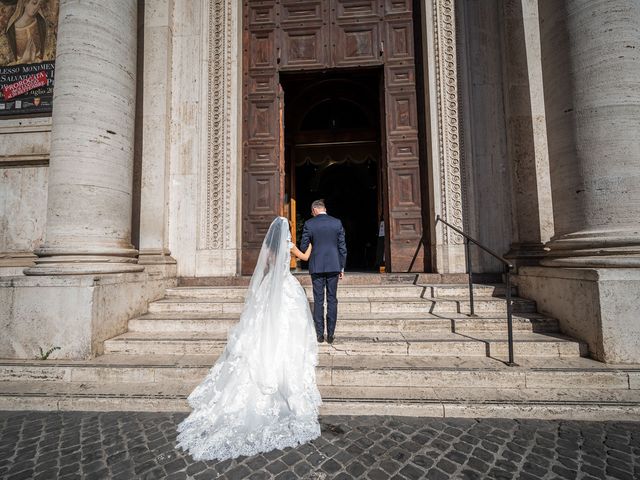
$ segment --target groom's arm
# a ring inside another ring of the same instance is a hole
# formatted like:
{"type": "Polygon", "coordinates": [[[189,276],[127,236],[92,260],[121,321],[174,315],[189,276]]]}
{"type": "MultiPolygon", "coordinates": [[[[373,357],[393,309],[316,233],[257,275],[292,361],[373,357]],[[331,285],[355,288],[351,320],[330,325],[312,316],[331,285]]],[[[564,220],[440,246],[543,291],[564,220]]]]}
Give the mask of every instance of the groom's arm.
{"type": "Polygon", "coordinates": [[[308,247],[311,242],[311,234],[308,227],[307,222],[305,222],[303,228],[303,232],[302,234],[300,243],[300,247],[299,247],[302,252],[306,252],[306,251],[308,247]]]}
{"type": "Polygon", "coordinates": [[[338,234],[338,249],[339,253],[341,270],[344,271],[346,263],[347,251],[345,239],[345,233],[344,228],[341,222],[340,223],[338,234]]]}

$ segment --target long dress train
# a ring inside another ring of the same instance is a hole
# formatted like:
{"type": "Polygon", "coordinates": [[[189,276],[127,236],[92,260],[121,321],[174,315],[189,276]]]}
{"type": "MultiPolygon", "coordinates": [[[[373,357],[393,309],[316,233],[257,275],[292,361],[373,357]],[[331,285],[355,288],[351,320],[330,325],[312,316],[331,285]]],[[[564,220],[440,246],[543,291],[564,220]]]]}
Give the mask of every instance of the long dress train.
{"type": "Polygon", "coordinates": [[[290,241],[288,222],[284,217],[278,217],[272,223],[265,237],[256,267],[251,280],[240,321],[230,332],[225,350],[204,379],[189,395],[188,401],[193,411],[178,427],[177,447],[187,450],[196,460],[217,459],[221,460],[293,446],[315,439],[321,434],[317,413],[322,400],[316,385],[317,346],[313,321],[304,289],[289,271],[290,241]]]}

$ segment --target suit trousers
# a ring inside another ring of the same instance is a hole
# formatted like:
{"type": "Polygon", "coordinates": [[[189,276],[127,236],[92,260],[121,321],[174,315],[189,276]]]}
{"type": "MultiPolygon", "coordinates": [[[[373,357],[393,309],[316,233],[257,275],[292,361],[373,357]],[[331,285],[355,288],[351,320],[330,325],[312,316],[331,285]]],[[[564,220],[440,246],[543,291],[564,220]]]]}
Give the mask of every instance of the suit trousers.
{"type": "Polygon", "coordinates": [[[327,313],[326,317],[327,333],[328,336],[333,336],[335,331],[337,316],[337,308],[338,304],[337,297],[337,289],[339,272],[331,272],[327,273],[311,273],[313,289],[314,305],[313,317],[315,325],[317,336],[324,335],[324,307],[325,291],[326,289],[327,307],[327,313]]]}

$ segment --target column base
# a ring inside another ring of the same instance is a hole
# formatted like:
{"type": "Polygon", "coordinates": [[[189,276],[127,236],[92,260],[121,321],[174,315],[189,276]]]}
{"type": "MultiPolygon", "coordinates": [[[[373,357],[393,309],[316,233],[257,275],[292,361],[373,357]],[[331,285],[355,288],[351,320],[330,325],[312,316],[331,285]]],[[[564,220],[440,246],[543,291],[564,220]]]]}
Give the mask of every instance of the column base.
{"type": "Polygon", "coordinates": [[[132,262],[122,263],[116,259],[104,259],[97,258],[92,261],[84,257],[79,258],[67,257],[50,257],[45,260],[41,259],[36,260],[36,266],[29,268],[23,270],[24,274],[29,276],[48,275],[77,275],[100,274],[128,273],[143,272],[144,266],[132,262]]]}
{"type": "Polygon", "coordinates": [[[0,277],[15,276],[21,276],[25,267],[34,267],[37,256],[32,252],[4,252],[0,254],[0,277]]]}
{"type": "Polygon", "coordinates": [[[139,253],[138,260],[138,264],[143,265],[152,265],[173,264],[177,263],[175,259],[171,256],[169,249],[141,249],[139,253]]]}
{"type": "Polygon", "coordinates": [[[590,355],[597,360],[608,363],[640,363],[640,305],[637,300],[640,290],[640,269],[628,268],[576,268],[522,267],[514,280],[518,287],[519,295],[536,301],[539,312],[549,315],[558,319],[562,333],[588,343],[590,355]]]}
{"type": "Polygon", "coordinates": [[[599,255],[597,256],[585,255],[583,256],[564,257],[560,256],[555,258],[550,256],[542,260],[540,264],[544,266],[554,267],[593,268],[640,268],[640,255],[623,255],[619,256],[613,255],[599,255]]]}
{"type": "Polygon", "coordinates": [[[542,243],[513,243],[508,253],[504,255],[505,258],[513,261],[518,267],[539,265],[541,261],[546,255],[548,252],[542,243]]]}
{"type": "Polygon", "coordinates": [[[44,246],[34,252],[39,256],[35,261],[35,266],[24,270],[24,274],[33,276],[42,275],[75,275],[98,274],[129,273],[142,272],[145,266],[138,264],[137,256],[138,252],[132,248],[110,247],[84,247],[76,249],[44,246]]]}
{"type": "Polygon", "coordinates": [[[541,262],[542,265],[554,267],[618,268],[640,268],[640,227],[634,226],[627,226],[616,230],[596,231],[585,231],[568,234],[554,239],[547,244],[549,252],[541,262]]]}
{"type": "Polygon", "coordinates": [[[151,275],[160,275],[166,277],[176,277],[177,273],[177,262],[170,254],[169,250],[151,249],[144,249],[140,251],[138,259],[138,265],[144,266],[146,272],[151,275]]]}

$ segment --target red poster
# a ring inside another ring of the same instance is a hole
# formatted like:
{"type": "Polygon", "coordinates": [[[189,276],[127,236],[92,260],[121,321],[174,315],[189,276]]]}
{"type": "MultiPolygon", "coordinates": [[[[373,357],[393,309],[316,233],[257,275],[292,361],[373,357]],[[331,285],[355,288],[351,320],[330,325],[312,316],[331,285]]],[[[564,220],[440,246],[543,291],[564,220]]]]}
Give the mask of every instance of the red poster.
{"type": "Polygon", "coordinates": [[[47,84],[47,74],[43,71],[41,71],[36,74],[25,78],[17,82],[2,87],[4,101],[15,97],[47,84]]]}

